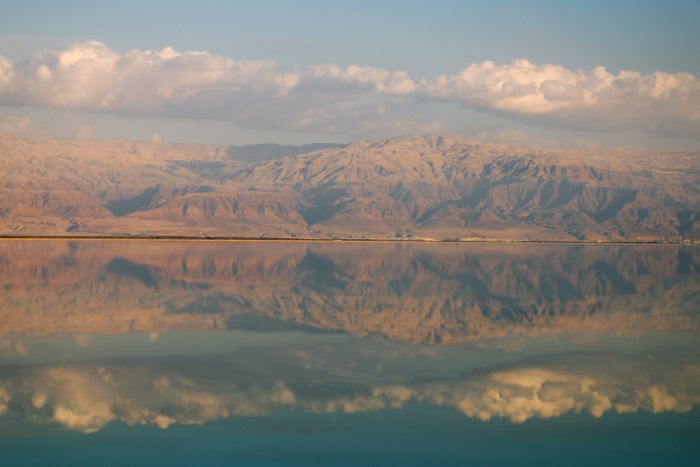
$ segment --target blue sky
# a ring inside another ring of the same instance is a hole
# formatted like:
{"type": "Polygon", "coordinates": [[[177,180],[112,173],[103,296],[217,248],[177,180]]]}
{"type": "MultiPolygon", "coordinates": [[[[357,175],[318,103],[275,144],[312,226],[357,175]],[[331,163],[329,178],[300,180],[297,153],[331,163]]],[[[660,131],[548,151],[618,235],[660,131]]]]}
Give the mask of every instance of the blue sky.
{"type": "MultiPolygon", "coordinates": [[[[240,61],[267,61],[282,69],[304,70],[319,64],[358,65],[394,72],[405,71],[414,82],[457,73],[472,64],[490,61],[501,67],[521,58],[536,66],[552,64],[573,72],[602,66],[615,78],[624,69],[646,76],[659,71],[669,74],[684,72],[700,77],[700,2],[619,1],[497,1],[485,2],[351,1],[189,2],[181,1],[121,2],[4,2],[0,19],[0,54],[17,66],[41,50],[61,51],[90,40],[98,41],[119,55],[133,49],[157,51],[169,46],[180,52],[195,50],[240,61]]],[[[87,127],[86,136],[143,139],[156,132],[166,141],[192,141],[221,143],[335,141],[432,130],[496,139],[515,135],[524,142],[580,145],[580,141],[607,146],[646,146],[654,148],[697,148],[695,115],[684,115],[676,129],[677,112],[662,121],[636,122],[619,121],[600,127],[598,114],[582,116],[558,108],[549,115],[482,100],[470,80],[468,97],[462,85],[448,93],[422,91],[387,95],[372,89],[372,95],[344,96],[336,102],[339,114],[344,110],[343,102],[364,100],[366,107],[353,107],[358,119],[367,116],[372,105],[396,120],[386,128],[369,131],[347,120],[328,117],[334,101],[323,101],[327,123],[308,125],[265,124],[220,110],[207,115],[200,103],[169,106],[167,111],[101,108],[92,105],[58,104],[31,96],[0,98],[0,119],[10,131],[22,117],[30,118],[32,131],[54,133],[61,137],[87,127]],[[402,121],[396,116],[407,114],[424,116],[402,121]]],[[[686,101],[697,96],[696,82],[678,92],[676,98],[686,101]]],[[[645,103],[628,106],[619,103],[609,109],[657,106],[645,103]]],[[[662,104],[677,109],[677,101],[662,104]]],[[[229,104],[242,105],[238,97],[229,104]]],[[[272,103],[260,106],[270,111],[272,103]]]]}

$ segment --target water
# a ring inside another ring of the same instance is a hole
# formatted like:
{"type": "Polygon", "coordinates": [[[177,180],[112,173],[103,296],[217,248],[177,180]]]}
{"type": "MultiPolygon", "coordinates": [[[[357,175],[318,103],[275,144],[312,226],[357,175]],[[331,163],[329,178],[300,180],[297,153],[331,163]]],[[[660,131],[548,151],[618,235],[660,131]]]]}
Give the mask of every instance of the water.
{"type": "Polygon", "coordinates": [[[109,241],[2,241],[0,245],[0,449],[5,465],[695,465],[700,454],[700,248],[667,246],[354,243],[236,243],[109,241]]]}

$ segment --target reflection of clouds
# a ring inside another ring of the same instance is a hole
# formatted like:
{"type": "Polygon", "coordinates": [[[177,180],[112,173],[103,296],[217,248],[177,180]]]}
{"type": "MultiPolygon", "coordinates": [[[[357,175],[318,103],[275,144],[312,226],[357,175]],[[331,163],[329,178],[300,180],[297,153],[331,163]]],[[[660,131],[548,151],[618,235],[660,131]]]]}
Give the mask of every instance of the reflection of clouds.
{"type": "Polygon", "coordinates": [[[372,389],[370,393],[361,395],[347,396],[331,399],[305,402],[303,408],[312,412],[319,413],[328,413],[341,412],[350,414],[361,412],[365,412],[390,408],[401,408],[411,399],[413,392],[408,388],[404,386],[380,386],[372,389]]]}
{"type": "Polygon", "coordinates": [[[440,405],[452,406],[468,416],[486,421],[494,417],[503,417],[515,422],[523,422],[533,417],[550,418],[572,412],[577,413],[584,412],[598,418],[610,409],[618,413],[630,413],[643,410],[659,413],[668,411],[685,412],[700,404],[700,392],[696,389],[700,380],[700,372],[697,367],[691,366],[670,374],[658,375],[659,379],[672,378],[666,383],[656,383],[650,380],[651,376],[630,375],[628,380],[623,377],[603,376],[599,377],[539,369],[523,369],[495,373],[476,380],[431,385],[424,387],[417,397],[440,405]]]}
{"type": "Polygon", "coordinates": [[[2,414],[6,412],[8,408],[8,404],[10,400],[10,397],[6,389],[1,386],[0,387],[0,414],[2,414]]]}
{"type": "Polygon", "coordinates": [[[26,343],[19,339],[8,338],[0,339],[0,357],[9,357],[13,356],[26,357],[29,352],[29,347],[26,343]]]}
{"type": "Polygon", "coordinates": [[[610,410],[622,414],[645,410],[653,413],[686,412],[700,405],[700,366],[691,364],[666,368],[657,362],[647,367],[626,362],[603,369],[578,370],[551,368],[525,368],[470,374],[465,377],[418,384],[362,384],[336,373],[332,379],[319,368],[294,370],[288,381],[227,371],[213,367],[189,377],[177,371],[146,367],[117,366],[111,367],[58,367],[22,372],[5,379],[0,389],[0,413],[16,410],[35,422],[54,422],[73,430],[91,433],[116,420],[131,425],[153,425],[164,429],[173,424],[199,424],[233,416],[261,416],[292,409],[321,414],[343,413],[347,414],[402,408],[412,402],[451,407],[469,417],[487,421],[498,416],[519,424],[533,418],[553,418],[568,413],[586,413],[598,418],[610,410]]]}
{"type": "Polygon", "coordinates": [[[555,417],[570,412],[587,412],[594,416],[599,417],[612,406],[610,398],[601,393],[595,380],[587,376],[580,376],[539,369],[527,369],[492,374],[483,380],[464,384],[453,384],[437,385],[427,388],[420,396],[439,405],[453,406],[466,415],[486,421],[495,416],[507,418],[514,422],[523,422],[533,417],[548,418],[555,417]]]}
{"type": "MultiPolygon", "coordinates": [[[[646,410],[654,413],[669,412],[686,412],[700,405],[700,392],[691,389],[698,384],[650,384],[646,381],[613,381],[597,380],[593,377],[540,369],[521,369],[495,373],[467,380],[428,384],[411,388],[404,386],[380,386],[363,395],[346,396],[320,401],[310,401],[304,408],[317,413],[330,413],[337,412],[352,413],[402,407],[410,401],[428,402],[438,406],[453,407],[468,417],[488,421],[495,417],[502,417],[516,423],[522,423],[531,418],[553,418],[569,413],[587,413],[598,418],[611,409],[620,414],[646,410]]],[[[700,384],[700,372],[696,369],[688,369],[688,379],[700,384]]]]}
{"type": "Polygon", "coordinates": [[[646,395],[650,401],[650,408],[652,412],[657,413],[668,411],[684,412],[691,410],[694,406],[698,405],[700,401],[697,395],[690,395],[686,393],[682,394],[671,394],[666,386],[658,386],[656,385],[649,388],[646,395]]]}
{"type": "MultiPolygon", "coordinates": [[[[211,390],[202,389],[189,379],[179,374],[157,374],[144,368],[114,368],[96,367],[84,368],[61,367],[44,370],[17,385],[14,389],[17,393],[15,405],[32,420],[56,422],[68,428],[88,433],[97,431],[112,421],[120,421],[129,425],[155,425],[165,429],[173,423],[188,424],[198,424],[235,415],[261,415],[269,413],[277,406],[294,404],[294,395],[282,382],[276,382],[267,387],[250,387],[245,390],[232,386],[211,390]]],[[[3,400],[9,401],[9,395],[0,392],[0,405],[3,400]]]]}
{"type": "Polygon", "coordinates": [[[85,334],[74,334],[72,337],[74,342],[76,346],[81,347],[88,347],[92,344],[94,340],[94,336],[93,335],[85,334]]]}

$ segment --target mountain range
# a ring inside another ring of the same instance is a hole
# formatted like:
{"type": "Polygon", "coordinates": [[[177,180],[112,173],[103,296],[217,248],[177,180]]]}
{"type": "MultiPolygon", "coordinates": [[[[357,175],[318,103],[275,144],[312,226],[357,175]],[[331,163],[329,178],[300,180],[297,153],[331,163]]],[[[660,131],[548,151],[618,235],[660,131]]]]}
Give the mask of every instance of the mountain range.
{"type": "Polygon", "coordinates": [[[45,138],[26,139],[0,136],[0,235],[166,235],[286,238],[477,239],[583,241],[676,241],[700,239],[700,153],[652,153],[637,151],[567,151],[481,143],[446,136],[424,135],[338,145],[283,146],[279,145],[230,146],[140,143],[120,141],[67,141],[45,138]]]}

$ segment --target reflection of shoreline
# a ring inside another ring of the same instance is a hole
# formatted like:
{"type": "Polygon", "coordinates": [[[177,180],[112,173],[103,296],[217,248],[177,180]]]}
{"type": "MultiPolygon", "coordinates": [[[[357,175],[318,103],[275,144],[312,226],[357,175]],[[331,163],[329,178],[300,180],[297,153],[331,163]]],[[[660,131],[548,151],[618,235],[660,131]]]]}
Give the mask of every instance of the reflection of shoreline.
{"type": "Polygon", "coordinates": [[[286,237],[237,237],[215,236],[169,236],[149,235],[145,236],[133,235],[96,236],[88,235],[23,236],[18,235],[0,235],[0,241],[7,240],[21,240],[34,241],[55,240],[64,241],[69,240],[102,241],[164,241],[187,242],[218,242],[283,243],[437,243],[453,244],[458,243],[521,244],[556,245],[636,245],[683,246],[700,246],[700,241],[666,241],[660,240],[638,241],[608,241],[604,240],[588,241],[584,240],[576,241],[537,240],[490,238],[467,238],[445,239],[421,238],[338,238],[310,237],[306,238],[286,237]]]}

